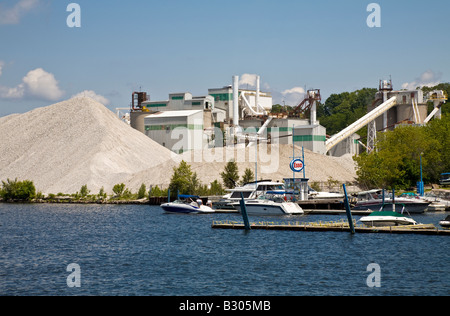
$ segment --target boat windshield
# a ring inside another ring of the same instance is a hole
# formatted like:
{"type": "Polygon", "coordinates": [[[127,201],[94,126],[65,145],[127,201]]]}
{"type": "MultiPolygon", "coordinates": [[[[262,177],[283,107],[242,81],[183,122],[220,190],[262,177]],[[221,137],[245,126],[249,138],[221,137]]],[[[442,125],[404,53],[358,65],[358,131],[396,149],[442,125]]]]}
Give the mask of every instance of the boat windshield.
{"type": "Polygon", "coordinates": [[[270,200],[278,203],[282,203],[285,202],[282,195],[270,194],[266,194],[258,197],[259,200],[270,200]]]}
{"type": "Polygon", "coordinates": [[[243,197],[245,198],[249,198],[252,193],[252,191],[234,191],[231,196],[230,198],[236,199],[241,198],[241,192],[243,193],[243,197]]]}
{"type": "Polygon", "coordinates": [[[282,184],[261,184],[260,186],[259,184],[257,190],[260,191],[270,191],[285,190],[284,185],[282,184]]]}

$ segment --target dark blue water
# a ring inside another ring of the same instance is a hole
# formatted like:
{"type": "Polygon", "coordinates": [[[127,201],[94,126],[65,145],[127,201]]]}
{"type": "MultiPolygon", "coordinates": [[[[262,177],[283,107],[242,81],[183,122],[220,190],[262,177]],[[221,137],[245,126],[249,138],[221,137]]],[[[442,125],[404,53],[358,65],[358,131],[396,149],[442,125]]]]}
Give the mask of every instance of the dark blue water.
{"type": "MultiPolygon", "coordinates": [[[[0,295],[186,295],[190,296],[217,295],[287,296],[294,295],[450,295],[450,238],[443,236],[369,234],[352,235],[338,232],[298,232],[221,230],[210,228],[213,220],[240,220],[239,215],[229,214],[189,215],[167,215],[158,207],[141,206],[19,205],[0,204],[0,295]],[[381,269],[381,288],[368,288],[366,281],[370,273],[365,270],[370,263],[377,263],[381,269]],[[81,269],[81,288],[69,288],[67,284],[67,265],[77,263],[81,269]]],[[[266,221],[296,221],[339,220],[338,216],[322,216],[316,215],[290,218],[262,218],[266,221]]],[[[447,215],[445,213],[414,216],[419,222],[436,224],[447,215]]]]}

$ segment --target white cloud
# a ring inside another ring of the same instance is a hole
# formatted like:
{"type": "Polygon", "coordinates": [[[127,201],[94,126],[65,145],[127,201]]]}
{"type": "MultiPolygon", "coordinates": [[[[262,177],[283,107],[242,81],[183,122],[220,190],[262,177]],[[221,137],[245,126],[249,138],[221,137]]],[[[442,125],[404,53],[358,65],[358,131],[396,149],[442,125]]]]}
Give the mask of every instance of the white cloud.
{"type": "Polygon", "coordinates": [[[298,94],[304,94],[305,92],[304,88],[300,87],[294,87],[294,88],[286,90],[285,89],[282,93],[283,95],[298,94]]]}
{"type": "Polygon", "coordinates": [[[242,85],[249,85],[253,87],[257,87],[256,86],[257,75],[255,74],[243,74],[240,78],[239,83],[240,87],[242,85]]]}
{"type": "Polygon", "coordinates": [[[96,94],[94,91],[90,90],[86,90],[84,91],[79,93],[73,96],[72,97],[72,98],[83,97],[87,97],[91,98],[104,105],[108,105],[110,102],[108,99],[101,95],[96,94]]]}
{"type": "Polygon", "coordinates": [[[4,62],[0,60],[0,77],[2,75],[2,71],[4,66],[4,62]]]}
{"type": "Polygon", "coordinates": [[[31,71],[22,79],[22,83],[12,88],[0,86],[0,98],[15,99],[27,97],[36,97],[45,100],[55,101],[61,98],[65,93],[59,88],[58,83],[53,74],[47,72],[41,68],[36,69],[31,71]]]}
{"type": "Polygon", "coordinates": [[[9,88],[0,86],[0,97],[8,99],[18,99],[23,97],[25,93],[25,87],[23,83],[13,88],[9,88]]]}
{"type": "Polygon", "coordinates": [[[9,8],[5,8],[4,4],[0,4],[0,24],[18,24],[23,16],[29,11],[38,5],[39,0],[19,0],[13,7],[9,8]]]}
{"type": "Polygon", "coordinates": [[[47,72],[41,68],[39,68],[29,72],[23,79],[29,93],[34,96],[47,100],[55,101],[61,98],[64,94],[58,86],[58,82],[55,78],[53,74],[47,72]]]}
{"type": "Polygon", "coordinates": [[[402,89],[413,90],[414,90],[418,87],[428,86],[429,87],[435,86],[439,84],[442,77],[442,73],[440,72],[436,73],[431,70],[427,70],[412,82],[407,82],[402,84],[402,89]]]}

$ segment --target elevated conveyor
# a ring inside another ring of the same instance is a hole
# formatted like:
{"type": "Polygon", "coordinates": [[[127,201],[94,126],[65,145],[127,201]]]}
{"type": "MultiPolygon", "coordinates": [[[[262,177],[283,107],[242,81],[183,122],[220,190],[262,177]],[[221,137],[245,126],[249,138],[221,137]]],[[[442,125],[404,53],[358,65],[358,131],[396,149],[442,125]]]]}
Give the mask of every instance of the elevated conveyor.
{"type": "Polygon", "coordinates": [[[335,146],[355,133],[363,127],[367,125],[386,112],[397,104],[397,97],[393,97],[388,100],[349,126],[337,134],[333,136],[328,140],[326,142],[326,152],[330,151],[335,146]]]}

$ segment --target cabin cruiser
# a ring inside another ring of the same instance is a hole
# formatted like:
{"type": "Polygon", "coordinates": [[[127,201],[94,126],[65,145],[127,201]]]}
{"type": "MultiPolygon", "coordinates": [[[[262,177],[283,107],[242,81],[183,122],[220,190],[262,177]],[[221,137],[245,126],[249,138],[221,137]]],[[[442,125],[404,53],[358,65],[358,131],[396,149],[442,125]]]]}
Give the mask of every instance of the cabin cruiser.
{"type": "Polygon", "coordinates": [[[161,207],[164,211],[168,213],[189,214],[199,214],[214,213],[214,210],[210,206],[204,205],[202,201],[198,196],[188,195],[179,195],[177,201],[162,204],[161,207]]]}
{"type": "Polygon", "coordinates": [[[394,226],[415,225],[419,224],[415,220],[410,217],[403,214],[405,210],[405,205],[400,213],[393,211],[385,211],[384,208],[386,205],[378,211],[373,212],[369,215],[361,218],[359,221],[365,225],[371,227],[379,227],[394,226]]]}
{"type": "Polygon", "coordinates": [[[445,228],[450,228],[450,215],[448,216],[443,220],[439,222],[440,226],[444,227],[445,228]]]}
{"type": "Polygon", "coordinates": [[[214,203],[214,209],[235,209],[231,204],[237,202],[241,200],[241,192],[245,200],[250,200],[255,199],[269,191],[276,192],[284,192],[285,188],[283,183],[276,182],[269,180],[262,180],[260,181],[247,183],[242,186],[227,190],[227,191],[231,192],[222,197],[222,199],[214,203]]]}
{"type": "MultiPolygon", "coordinates": [[[[297,203],[285,201],[283,194],[285,193],[277,192],[273,192],[269,191],[265,194],[260,196],[256,199],[252,199],[244,201],[248,215],[300,215],[305,213],[297,203]]],[[[240,200],[231,204],[235,209],[242,213],[240,200]]]]}
{"type": "Polygon", "coordinates": [[[392,207],[393,203],[398,204],[403,204],[408,212],[417,214],[426,212],[428,207],[432,203],[419,199],[415,199],[400,197],[396,197],[392,200],[392,196],[387,196],[383,201],[383,195],[381,189],[376,189],[374,190],[359,192],[357,195],[357,202],[351,210],[361,210],[380,209],[384,206],[386,211],[393,211],[392,207]]]}

